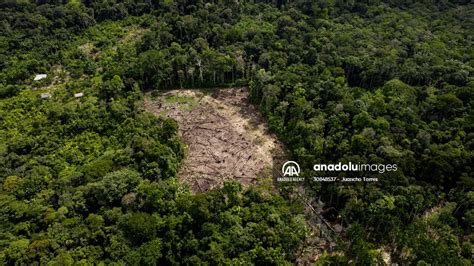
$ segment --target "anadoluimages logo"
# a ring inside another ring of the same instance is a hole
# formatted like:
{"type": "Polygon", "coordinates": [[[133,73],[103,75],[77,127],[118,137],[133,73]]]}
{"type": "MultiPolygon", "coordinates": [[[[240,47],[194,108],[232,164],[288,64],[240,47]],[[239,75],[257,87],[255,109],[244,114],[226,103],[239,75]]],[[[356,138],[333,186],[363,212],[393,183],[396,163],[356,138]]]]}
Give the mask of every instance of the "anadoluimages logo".
{"type": "Polygon", "coordinates": [[[279,161],[274,161],[274,175],[275,181],[280,182],[301,182],[305,180],[305,178],[304,177],[300,177],[301,170],[299,165],[297,162],[288,160],[289,161],[283,160],[279,161]],[[281,164],[281,168],[277,170],[275,167],[276,165],[280,166],[281,164]]]}
{"type": "Polygon", "coordinates": [[[294,161],[288,161],[284,163],[282,167],[282,173],[284,177],[294,177],[294,176],[298,177],[300,172],[300,166],[294,161]]]}

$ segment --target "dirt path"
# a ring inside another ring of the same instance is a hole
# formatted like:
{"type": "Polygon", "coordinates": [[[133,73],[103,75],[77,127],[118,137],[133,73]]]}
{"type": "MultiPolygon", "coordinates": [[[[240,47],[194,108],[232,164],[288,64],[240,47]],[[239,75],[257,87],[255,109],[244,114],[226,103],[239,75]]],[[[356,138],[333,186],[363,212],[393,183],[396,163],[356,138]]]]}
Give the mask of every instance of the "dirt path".
{"type": "Polygon", "coordinates": [[[282,146],[275,136],[268,132],[266,125],[255,108],[248,101],[248,91],[244,88],[215,89],[209,95],[197,90],[176,90],[168,91],[154,98],[148,94],[145,98],[144,106],[146,110],[160,116],[167,116],[176,119],[180,127],[179,132],[188,147],[187,155],[179,175],[180,180],[188,184],[194,192],[203,192],[217,186],[221,186],[225,180],[234,179],[239,181],[245,186],[255,182],[260,177],[267,177],[271,175],[272,157],[282,153],[282,146]]]}

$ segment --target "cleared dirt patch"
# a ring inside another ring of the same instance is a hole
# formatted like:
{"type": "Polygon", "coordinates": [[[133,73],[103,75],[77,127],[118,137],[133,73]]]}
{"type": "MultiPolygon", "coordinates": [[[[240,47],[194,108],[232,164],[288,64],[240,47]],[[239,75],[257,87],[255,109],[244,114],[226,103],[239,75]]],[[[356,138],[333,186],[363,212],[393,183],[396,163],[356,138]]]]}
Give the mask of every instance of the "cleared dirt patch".
{"type": "Polygon", "coordinates": [[[271,175],[272,160],[273,156],[282,154],[282,146],[275,136],[269,133],[265,124],[254,106],[248,102],[248,91],[244,88],[231,88],[227,89],[217,89],[207,93],[197,90],[176,90],[168,91],[155,98],[148,94],[145,98],[144,106],[146,110],[160,116],[167,116],[176,119],[180,127],[180,133],[188,148],[187,155],[179,175],[180,180],[188,184],[194,192],[203,192],[217,186],[221,186],[225,180],[233,179],[241,182],[244,186],[256,182],[259,177],[267,177],[271,175]]]}

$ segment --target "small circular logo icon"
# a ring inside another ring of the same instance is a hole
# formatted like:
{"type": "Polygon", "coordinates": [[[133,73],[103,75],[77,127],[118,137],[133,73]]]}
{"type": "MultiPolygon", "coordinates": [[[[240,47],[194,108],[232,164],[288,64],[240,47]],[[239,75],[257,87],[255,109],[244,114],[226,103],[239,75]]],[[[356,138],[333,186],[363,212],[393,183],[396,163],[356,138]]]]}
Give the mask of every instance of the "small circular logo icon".
{"type": "Polygon", "coordinates": [[[282,173],[284,177],[288,177],[287,176],[291,177],[295,176],[299,176],[300,170],[300,166],[294,161],[288,161],[284,163],[282,167],[282,173]]]}

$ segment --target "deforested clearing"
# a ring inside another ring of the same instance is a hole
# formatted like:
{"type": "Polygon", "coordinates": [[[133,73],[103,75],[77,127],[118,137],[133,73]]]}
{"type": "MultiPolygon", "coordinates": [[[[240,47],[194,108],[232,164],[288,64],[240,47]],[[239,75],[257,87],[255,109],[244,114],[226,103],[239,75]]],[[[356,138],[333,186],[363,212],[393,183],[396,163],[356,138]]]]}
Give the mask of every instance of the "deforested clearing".
{"type": "Polygon", "coordinates": [[[273,134],[269,133],[266,125],[254,106],[248,102],[248,90],[244,88],[227,88],[208,91],[192,90],[171,90],[154,97],[149,94],[145,97],[144,108],[158,116],[163,116],[175,119],[179,125],[179,132],[187,146],[187,155],[179,174],[180,180],[189,185],[193,191],[202,192],[217,186],[221,187],[225,180],[231,179],[240,181],[244,186],[257,182],[259,178],[271,177],[272,157],[283,154],[283,147],[273,134]]]}

